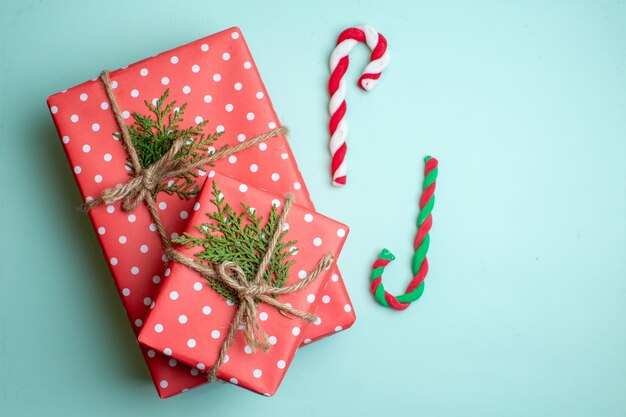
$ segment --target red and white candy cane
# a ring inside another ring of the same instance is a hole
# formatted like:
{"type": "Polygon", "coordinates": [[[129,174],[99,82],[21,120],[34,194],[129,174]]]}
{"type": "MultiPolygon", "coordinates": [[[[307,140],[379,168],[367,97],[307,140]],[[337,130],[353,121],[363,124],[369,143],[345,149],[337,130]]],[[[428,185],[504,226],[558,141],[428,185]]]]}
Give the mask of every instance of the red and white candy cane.
{"type": "Polygon", "coordinates": [[[338,37],[337,44],[330,57],[330,68],[331,74],[328,85],[330,96],[329,108],[330,118],[329,128],[331,136],[330,141],[330,150],[332,157],[332,183],[336,186],[343,186],[346,182],[346,162],[345,157],[347,148],[345,139],[348,131],[345,116],[347,107],[345,100],[347,88],[345,74],[349,65],[349,54],[359,42],[365,42],[372,51],[370,60],[358,81],[359,87],[367,92],[373,89],[377,83],[382,71],[387,67],[390,58],[387,49],[387,42],[384,36],[368,25],[362,25],[344,30],[338,37]]]}

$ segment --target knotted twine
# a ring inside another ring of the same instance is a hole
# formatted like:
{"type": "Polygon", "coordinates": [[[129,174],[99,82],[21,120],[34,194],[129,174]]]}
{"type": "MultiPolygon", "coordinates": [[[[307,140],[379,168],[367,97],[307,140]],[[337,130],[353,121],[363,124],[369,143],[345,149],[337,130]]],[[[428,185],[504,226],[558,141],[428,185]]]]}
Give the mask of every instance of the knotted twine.
{"type": "Polygon", "coordinates": [[[263,280],[263,276],[269,265],[293,202],[295,197],[291,193],[286,196],[285,203],[273,234],[254,278],[249,281],[242,270],[235,262],[227,261],[221,263],[217,269],[211,266],[195,261],[173,249],[166,249],[169,258],[197,272],[205,278],[216,280],[235,292],[239,301],[239,306],[230,327],[229,332],[220,350],[217,361],[207,375],[208,380],[212,383],[217,377],[217,371],[224,361],[227,351],[234,339],[236,331],[240,328],[248,345],[254,350],[259,349],[266,352],[271,347],[267,334],[261,327],[257,318],[257,303],[262,302],[273,306],[280,312],[289,314],[309,322],[315,322],[316,316],[296,309],[287,304],[279,302],[275,297],[279,295],[290,294],[301,290],[313,282],[323,270],[329,268],[333,261],[333,255],[329,253],[322,258],[314,269],[305,278],[293,285],[278,287],[271,285],[263,280]]]}
{"type": "Polygon", "coordinates": [[[224,361],[227,351],[234,339],[237,330],[241,328],[246,341],[251,348],[266,351],[270,348],[269,338],[258,322],[257,315],[257,303],[262,302],[273,306],[282,314],[287,313],[309,322],[316,321],[316,316],[296,309],[277,300],[276,296],[297,292],[312,283],[322,271],[330,267],[334,259],[331,253],[324,255],[312,272],[298,283],[283,287],[277,287],[264,282],[263,277],[270,263],[294,198],[293,194],[288,194],[276,228],[254,278],[249,281],[242,270],[235,262],[224,261],[217,267],[197,262],[177,251],[173,248],[159,214],[153,192],[164,181],[182,174],[191,174],[194,170],[258,144],[272,137],[288,133],[287,127],[281,127],[267,132],[240,144],[210,154],[206,157],[193,162],[176,157],[185,142],[180,138],[174,141],[170,149],[158,160],[147,168],[142,167],[136,150],[133,145],[128,127],[125,122],[110,80],[109,72],[104,70],[100,78],[105,89],[115,118],[120,130],[124,146],[129,157],[134,173],[133,177],[127,182],[104,190],[101,195],[85,204],[87,210],[102,204],[111,204],[122,199],[122,209],[131,212],[143,202],[147,205],[165,249],[165,253],[169,259],[180,263],[205,277],[219,282],[235,292],[239,301],[239,306],[226,338],[222,345],[217,361],[207,375],[209,382],[216,381],[218,369],[224,361]]]}

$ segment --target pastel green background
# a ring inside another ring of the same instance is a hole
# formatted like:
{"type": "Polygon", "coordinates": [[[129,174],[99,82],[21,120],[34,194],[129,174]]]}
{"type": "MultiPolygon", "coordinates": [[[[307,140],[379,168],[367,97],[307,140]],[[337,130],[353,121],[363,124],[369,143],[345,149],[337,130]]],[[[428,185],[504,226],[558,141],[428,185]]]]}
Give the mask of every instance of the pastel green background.
{"type": "Polygon", "coordinates": [[[399,414],[414,416],[626,416],[626,58],[626,3],[617,1],[508,2],[254,1],[0,1],[0,343],[0,416],[381,416],[399,414]],[[81,200],[44,101],[48,95],[96,76],[103,67],[113,69],[234,25],[242,27],[281,120],[292,128],[291,144],[319,211],[348,223],[352,230],[340,264],[359,318],[353,329],[300,350],[276,398],[268,399],[226,384],[208,385],[168,400],[158,399],[135,343],[87,217],[76,210],[81,200]],[[366,94],[354,84],[368,56],[364,45],[356,49],[348,76],[349,186],[338,190],[329,185],[327,140],[327,61],[337,35],[344,27],[365,22],[374,25],[389,38],[392,60],[376,90],[366,94]],[[421,301],[400,314],[375,305],[368,291],[369,266],[383,245],[399,257],[384,276],[388,290],[401,291],[410,278],[409,263],[425,154],[438,156],[440,168],[426,291],[421,301]]]}

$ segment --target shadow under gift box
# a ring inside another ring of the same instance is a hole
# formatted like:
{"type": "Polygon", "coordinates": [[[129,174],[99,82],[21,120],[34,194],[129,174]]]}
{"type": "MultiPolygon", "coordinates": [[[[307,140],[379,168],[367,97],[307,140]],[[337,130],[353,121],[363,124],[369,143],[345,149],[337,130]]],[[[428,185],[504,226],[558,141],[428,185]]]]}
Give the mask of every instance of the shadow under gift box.
{"type": "MultiPolygon", "coordinates": [[[[185,125],[191,125],[201,119],[209,119],[205,132],[224,131],[215,147],[237,144],[275,127],[279,122],[247,46],[238,28],[232,28],[160,54],[111,73],[115,93],[128,124],[132,123],[131,112],[147,113],[144,100],[152,101],[169,88],[170,98],[188,104],[185,114],[185,125]]],[[[106,189],[129,180],[126,166],[127,155],[122,144],[112,135],[120,129],[115,122],[105,90],[97,78],[47,98],[48,105],[83,198],[88,200],[99,195],[106,189]]],[[[150,306],[161,284],[163,267],[162,246],[147,208],[142,204],[132,212],[124,212],[119,202],[108,206],[99,206],[88,212],[135,334],[139,333],[150,306]]],[[[299,204],[313,209],[313,205],[290,148],[284,137],[279,136],[216,163],[214,169],[279,195],[293,191],[299,204]]],[[[338,268],[333,264],[330,280],[317,313],[321,320],[320,326],[309,326],[304,333],[304,344],[350,327],[355,321],[354,311],[338,268]]],[[[207,382],[196,369],[179,365],[172,366],[169,357],[141,348],[159,396],[167,397],[207,382]]],[[[157,197],[161,217],[168,231],[174,236],[179,234],[196,208],[195,199],[184,200],[160,193],[157,197]]],[[[197,182],[200,187],[216,171],[209,168],[199,171],[197,182]]]]}
{"type": "MultiPolygon", "coordinates": [[[[217,293],[200,273],[172,260],[167,266],[164,281],[139,336],[141,343],[181,362],[206,372],[214,366],[239,305],[217,293]]],[[[267,352],[253,351],[246,343],[243,332],[237,330],[235,338],[227,351],[228,359],[219,367],[218,378],[268,396],[275,393],[298,347],[304,339],[306,326],[316,326],[296,317],[281,314],[275,307],[259,302],[256,316],[260,325],[269,337],[271,347],[267,352]]],[[[287,230],[283,242],[294,241],[295,253],[286,259],[296,261],[290,268],[285,286],[298,283],[315,268],[324,255],[330,253],[337,259],[347,236],[348,227],[298,204],[296,199],[290,210],[283,230],[287,230]]],[[[272,205],[278,206],[279,214],[284,204],[284,196],[269,193],[218,173],[212,179],[236,214],[245,213],[241,203],[253,208],[257,216],[262,216],[264,225],[268,218],[272,205]]],[[[314,314],[321,301],[323,291],[331,274],[330,266],[301,291],[277,296],[278,301],[303,312],[314,314]]],[[[208,180],[198,199],[201,209],[193,213],[184,231],[196,238],[202,238],[205,234],[197,229],[217,224],[205,214],[216,210],[211,201],[214,197],[212,184],[208,180]]],[[[205,250],[203,246],[189,248],[182,245],[175,248],[189,258],[199,261],[194,255],[205,250]]]]}

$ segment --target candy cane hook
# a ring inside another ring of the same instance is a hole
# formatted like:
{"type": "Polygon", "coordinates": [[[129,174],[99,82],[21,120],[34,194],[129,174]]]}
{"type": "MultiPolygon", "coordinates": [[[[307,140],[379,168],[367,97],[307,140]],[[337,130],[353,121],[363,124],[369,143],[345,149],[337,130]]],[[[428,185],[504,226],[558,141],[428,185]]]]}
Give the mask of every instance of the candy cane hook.
{"type": "Polygon", "coordinates": [[[412,262],[412,269],[413,277],[403,295],[394,296],[387,292],[382,283],[382,275],[386,266],[396,258],[388,249],[383,249],[373,265],[370,280],[371,291],[378,303],[384,306],[399,310],[403,310],[409,307],[412,302],[420,298],[424,290],[424,280],[428,272],[428,261],[426,256],[430,242],[429,232],[432,226],[432,210],[434,206],[435,199],[434,195],[438,170],[438,160],[429,156],[425,158],[425,176],[422,195],[419,204],[420,210],[417,221],[417,232],[414,242],[414,254],[412,262]]]}
{"type": "Polygon", "coordinates": [[[346,29],[338,36],[337,45],[330,56],[330,69],[331,73],[328,85],[330,95],[329,110],[330,116],[329,128],[331,137],[329,146],[332,157],[331,169],[332,175],[332,184],[336,186],[345,186],[347,169],[345,157],[347,149],[346,140],[348,130],[345,118],[347,107],[345,100],[347,88],[345,74],[349,65],[349,54],[359,42],[365,42],[372,51],[370,60],[359,79],[358,84],[361,89],[369,91],[375,87],[383,70],[387,67],[390,58],[387,49],[387,42],[384,36],[368,25],[363,25],[346,29]]]}

